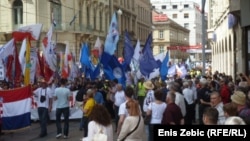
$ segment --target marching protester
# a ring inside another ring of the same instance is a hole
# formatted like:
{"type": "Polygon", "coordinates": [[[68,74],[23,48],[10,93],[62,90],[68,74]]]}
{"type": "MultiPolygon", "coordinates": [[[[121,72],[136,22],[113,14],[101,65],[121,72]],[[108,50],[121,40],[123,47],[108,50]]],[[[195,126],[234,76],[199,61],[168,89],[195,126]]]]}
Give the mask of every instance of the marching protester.
{"type": "Polygon", "coordinates": [[[161,124],[166,125],[183,125],[184,123],[184,116],[182,115],[180,107],[175,103],[176,95],[173,91],[169,91],[166,98],[167,107],[166,107],[164,112],[163,115],[162,119],[161,124]]]}
{"type": "Polygon", "coordinates": [[[104,106],[100,104],[96,104],[93,108],[93,109],[89,116],[88,131],[88,132],[87,136],[82,139],[82,141],[92,141],[95,135],[101,133],[106,135],[107,139],[107,141],[113,141],[113,133],[112,120],[110,115],[105,106],[104,106]]]}
{"type": "Polygon", "coordinates": [[[83,137],[87,137],[88,133],[88,126],[89,120],[89,116],[91,113],[96,103],[93,97],[94,97],[94,93],[92,89],[90,88],[89,88],[86,93],[86,98],[85,98],[83,103],[84,103],[82,108],[83,114],[82,119],[83,129],[84,133],[83,131],[83,137]]]}
{"type": "Polygon", "coordinates": [[[67,80],[68,79],[62,78],[61,77],[60,83],[60,87],[56,88],[55,91],[54,100],[58,101],[57,102],[56,107],[56,121],[57,133],[56,138],[60,138],[62,136],[62,132],[63,132],[63,138],[68,138],[69,128],[69,120],[70,112],[69,103],[70,99],[72,96],[70,91],[69,88],[66,88],[67,80]],[[61,118],[62,114],[64,118],[64,126],[63,131],[62,131],[61,122],[61,118]]]}
{"type": "Polygon", "coordinates": [[[119,118],[117,132],[118,136],[119,135],[122,125],[124,122],[125,118],[129,115],[127,110],[126,108],[126,104],[128,101],[133,99],[134,94],[134,90],[131,86],[127,86],[125,90],[125,95],[126,101],[121,104],[119,108],[119,113],[118,111],[119,118]]]}
{"type": "Polygon", "coordinates": [[[47,84],[44,78],[43,78],[39,80],[40,86],[40,87],[33,91],[33,93],[37,99],[38,107],[38,113],[40,125],[41,130],[40,133],[39,137],[43,137],[47,136],[47,125],[49,113],[52,109],[52,105],[53,97],[51,89],[47,87],[47,84]]]}
{"type": "Polygon", "coordinates": [[[116,129],[115,128],[116,132],[118,129],[119,113],[119,109],[120,105],[126,101],[125,93],[123,89],[123,86],[121,84],[117,84],[117,90],[114,96],[115,96],[114,106],[115,116],[115,121],[116,129]]]}
{"type": "MultiPolygon", "coordinates": [[[[146,116],[150,116],[151,117],[149,121],[148,126],[149,133],[152,133],[153,131],[153,125],[156,124],[161,124],[162,118],[163,118],[163,114],[167,106],[168,105],[164,102],[162,102],[162,97],[163,93],[161,89],[157,90],[154,93],[155,100],[149,104],[147,114],[146,112],[146,116]]],[[[153,141],[153,135],[151,134],[149,134],[149,141],[153,141]]]]}
{"type": "Polygon", "coordinates": [[[126,104],[126,108],[128,111],[129,116],[126,117],[122,126],[119,136],[117,137],[117,141],[141,141],[143,140],[144,128],[144,124],[139,107],[139,105],[137,101],[133,100],[128,100],[126,104]]]}
{"type": "Polygon", "coordinates": [[[208,107],[204,109],[203,116],[202,120],[203,120],[204,125],[219,125],[217,124],[218,122],[219,113],[217,109],[213,107],[208,107]]]}

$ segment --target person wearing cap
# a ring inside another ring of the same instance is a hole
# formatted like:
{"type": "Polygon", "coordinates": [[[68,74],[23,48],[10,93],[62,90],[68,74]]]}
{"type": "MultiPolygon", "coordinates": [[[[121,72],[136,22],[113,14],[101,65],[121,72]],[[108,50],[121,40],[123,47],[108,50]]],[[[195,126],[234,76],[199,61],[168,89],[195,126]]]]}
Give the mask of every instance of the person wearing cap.
{"type": "Polygon", "coordinates": [[[236,104],[237,106],[238,116],[242,118],[246,123],[246,124],[250,124],[250,108],[247,106],[246,101],[246,94],[241,91],[235,91],[233,95],[231,97],[232,102],[236,104]]]}
{"type": "Polygon", "coordinates": [[[40,123],[40,127],[41,129],[39,137],[42,137],[40,138],[47,136],[47,123],[49,115],[49,111],[50,113],[52,109],[52,105],[53,97],[51,89],[47,87],[47,84],[44,78],[43,78],[39,80],[40,87],[34,90],[33,93],[37,99],[38,109],[38,114],[40,123]]]}
{"type": "MultiPolygon", "coordinates": [[[[144,100],[143,106],[143,110],[144,114],[144,116],[149,109],[150,111],[149,107],[149,104],[154,101],[155,101],[154,92],[154,90],[153,90],[155,87],[151,80],[147,80],[147,81],[143,83],[143,85],[146,90],[146,96],[144,100]]],[[[145,125],[146,131],[146,133],[149,141],[150,137],[150,136],[148,135],[152,133],[149,133],[149,129],[148,125],[145,125]]]]}
{"type": "Polygon", "coordinates": [[[148,111],[148,108],[149,104],[155,100],[154,94],[154,90],[152,89],[154,89],[154,85],[151,80],[149,80],[145,82],[144,81],[143,85],[146,90],[146,96],[144,100],[143,107],[143,111],[146,112],[148,111]]]}

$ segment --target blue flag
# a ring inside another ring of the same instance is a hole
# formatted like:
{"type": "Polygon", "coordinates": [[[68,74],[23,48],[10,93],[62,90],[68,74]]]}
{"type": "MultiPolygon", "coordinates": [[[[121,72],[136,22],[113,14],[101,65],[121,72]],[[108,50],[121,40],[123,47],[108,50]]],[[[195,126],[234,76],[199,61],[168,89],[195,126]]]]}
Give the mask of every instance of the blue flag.
{"type": "Polygon", "coordinates": [[[168,68],[169,56],[168,52],[167,52],[165,57],[162,63],[160,68],[160,72],[161,80],[164,81],[167,79],[168,72],[168,68]]]}
{"type": "Polygon", "coordinates": [[[122,66],[119,62],[116,56],[112,55],[112,56],[105,52],[103,52],[101,58],[100,62],[103,64],[104,76],[105,74],[106,79],[111,80],[117,79],[119,83],[123,85],[125,88],[126,84],[126,79],[124,70],[122,66]]]}
{"type": "Polygon", "coordinates": [[[116,13],[114,13],[112,17],[111,23],[109,29],[109,31],[106,38],[104,46],[104,52],[109,53],[107,54],[113,55],[115,51],[117,48],[117,44],[119,39],[119,35],[117,21],[116,13]]]}
{"type": "Polygon", "coordinates": [[[87,43],[84,43],[81,50],[80,61],[81,65],[85,66],[87,68],[85,69],[91,68],[91,62],[89,56],[89,51],[87,43]]]}
{"type": "Polygon", "coordinates": [[[134,49],[132,45],[131,40],[127,31],[126,29],[125,32],[125,36],[124,36],[125,38],[124,45],[125,43],[124,48],[124,64],[123,64],[125,71],[128,71],[128,68],[131,62],[131,60],[133,57],[134,53],[134,49]]]}
{"type": "Polygon", "coordinates": [[[145,45],[142,51],[142,54],[140,60],[139,59],[140,65],[140,70],[142,75],[149,77],[150,73],[154,71],[153,70],[156,68],[159,68],[160,64],[160,61],[156,61],[154,58],[151,48],[152,38],[152,33],[150,33],[148,37],[145,45]]]}
{"type": "Polygon", "coordinates": [[[98,63],[97,66],[92,68],[88,70],[90,72],[88,72],[91,80],[93,81],[98,78],[98,77],[100,73],[100,63],[98,63]]]}

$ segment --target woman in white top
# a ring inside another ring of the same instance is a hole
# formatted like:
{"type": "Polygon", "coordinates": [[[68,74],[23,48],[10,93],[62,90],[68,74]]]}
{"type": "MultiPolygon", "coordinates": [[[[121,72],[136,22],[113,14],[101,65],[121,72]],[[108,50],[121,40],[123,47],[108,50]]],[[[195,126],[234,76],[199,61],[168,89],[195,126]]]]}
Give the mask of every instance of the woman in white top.
{"type": "Polygon", "coordinates": [[[84,141],[92,141],[93,138],[95,134],[102,133],[106,135],[107,137],[107,141],[113,141],[113,129],[111,119],[111,117],[109,113],[106,108],[102,105],[98,104],[96,104],[93,109],[89,117],[90,122],[88,124],[88,135],[81,140],[84,141]]]}
{"type": "Polygon", "coordinates": [[[144,129],[144,124],[143,119],[142,119],[140,110],[139,105],[137,101],[130,99],[132,100],[128,100],[126,104],[126,109],[128,110],[129,116],[126,117],[123,124],[119,135],[118,136],[117,141],[142,141],[143,139],[143,134],[145,134],[144,129]]]}
{"type": "Polygon", "coordinates": [[[162,119],[163,115],[164,112],[167,106],[168,105],[164,102],[162,102],[162,97],[163,93],[162,90],[158,89],[160,90],[156,90],[154,94],[155,100],[149,104],[148,108],[147,115],[151,115],[151,119],[150,124],[148,127],[149,129],[149,141],[153,141],[153,135],[151,134],[150,133],[154,132],[153,131],[152,126],[153,128],[153,124],[161,124],[162,119]]]}

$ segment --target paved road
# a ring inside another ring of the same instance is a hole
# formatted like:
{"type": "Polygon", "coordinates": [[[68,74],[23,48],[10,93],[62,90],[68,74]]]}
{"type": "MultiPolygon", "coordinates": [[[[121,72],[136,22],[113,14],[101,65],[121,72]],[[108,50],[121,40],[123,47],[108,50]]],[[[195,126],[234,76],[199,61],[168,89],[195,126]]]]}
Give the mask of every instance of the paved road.
{"type": "MultiPolygon", "coordinates": [[[[33,122],[29,128],[18,131],[14,133],[7,133],[1,136],[0,137],[0,141],[55,141],[66,140],[62,138],[62,137],[58,139],[55,138],[56,134],[56,127],[55,122],[49,123],[47,129],[48,134],[46,137],[40,138],[38,136],[40,132],[40,127],[38,122],[33,122]]],[[[71,120],[69,126],[69,136],[67,140],[74,141],[79,141],[81,140],[83,135],[83,131],[80,131],[79,128],[79,124],[80,120],[71,120]]],[[[115,133],[114,134],[114,139],[115,141],[117,137],[115,133]]],[[[63,122],[62,125],[63,127],[63,122]]],[[[113,125],[114,127],[114,124],[113,125]]]]}
{"type": "MultiPolygon", "coordinates": [[[[38,122],[33,122],[29,128],[18,131],[14,133],[7,133],[2,136],[0,136],[0,141],[55,141],[66,140],[62,137],[58,139],[55,138],[56,134],[56,127],[55,122],[49,123],[47,129],[48,134],[46,137],[40,138],[38,136],[40,132],[40,127],[38,122]]],[[[83,131],[80,131],[79,128],[79,121],[81,120],[71,120],[70,123],[69,132],[69,136],[67,140],[74,141],[80,141],[83,135],[83,131]]],[[[116,140],[116,135],[114,135],[114,136],[116,140]]],[[[63,122],[62,125],[63,127],[63,122]]]]}

